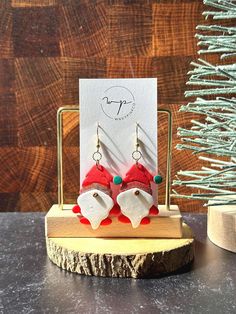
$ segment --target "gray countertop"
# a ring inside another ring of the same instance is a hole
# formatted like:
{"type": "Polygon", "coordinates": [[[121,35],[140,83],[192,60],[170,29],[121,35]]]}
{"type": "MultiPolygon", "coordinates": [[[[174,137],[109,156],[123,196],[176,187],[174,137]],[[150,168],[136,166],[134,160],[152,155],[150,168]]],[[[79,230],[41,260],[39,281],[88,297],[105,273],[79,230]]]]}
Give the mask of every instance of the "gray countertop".
{"type": "Polygon", "coordinates": [[[184,219],[194,230],[196,241],[196,254],[194,264],[187,270],[157,279],[130,279],[89,277],[78,275],[61,270],[47,258],[44,235],[44,213],[0,213],[1,249],[0,264],[1,269],[0,288],[0,313],[95,313],[99,314],[106,313],[143,313],[147,314],[152,313],[236,313],[236,255],[219,248],[212,244],[206,237],[206,214],[185,214],[184,219]]]}

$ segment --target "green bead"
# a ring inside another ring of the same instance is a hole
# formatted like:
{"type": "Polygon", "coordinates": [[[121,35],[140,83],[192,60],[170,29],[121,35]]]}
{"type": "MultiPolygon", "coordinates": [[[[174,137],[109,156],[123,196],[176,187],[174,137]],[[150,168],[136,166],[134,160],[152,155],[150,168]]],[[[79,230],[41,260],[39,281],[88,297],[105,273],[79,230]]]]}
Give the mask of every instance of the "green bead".
{"type": "Polygon", "coordinates": [[[122,178],[119,176],[115,176],[113,179],[113,183],[116,185],[118,185],[122,183],[122,178]]]}
{"type": "Polygon", "coordinates": [[[154,181],[156,184],[160,184],[162,181],[162,176],[161,175],[158,175],[154,176],[154,181]]]}

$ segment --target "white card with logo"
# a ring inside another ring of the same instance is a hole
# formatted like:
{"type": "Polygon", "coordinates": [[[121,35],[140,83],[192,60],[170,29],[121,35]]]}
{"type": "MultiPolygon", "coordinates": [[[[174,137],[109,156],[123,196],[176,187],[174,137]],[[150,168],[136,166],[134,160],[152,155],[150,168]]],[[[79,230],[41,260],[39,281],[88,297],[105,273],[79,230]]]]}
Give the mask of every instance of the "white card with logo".
{"type": "Polygon", "coordinates": [[[80,181],[81,183],[90,169],[95,163],[92,157],[96,150],[97,124],[99,124],[99,136],[101,143],[101,150],[102,158],[100,162],[112,175],[118,175],[124,177],[126,173],[135,162],[132,158],[132,153],[136,148],[136,122],[139,125],[138,132],[142,157],[139,161],[153,174],[157,174],[157,79],[153,78],[141,78],[137,79],[79,79],[80,109],[80,181]]]}

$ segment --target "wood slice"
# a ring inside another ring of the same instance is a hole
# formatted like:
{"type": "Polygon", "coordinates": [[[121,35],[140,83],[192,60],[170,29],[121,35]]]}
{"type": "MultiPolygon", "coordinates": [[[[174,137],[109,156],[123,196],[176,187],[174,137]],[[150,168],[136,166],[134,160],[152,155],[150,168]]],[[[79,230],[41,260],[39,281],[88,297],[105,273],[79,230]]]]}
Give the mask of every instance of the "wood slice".
{"type": "Polygon", "coordinates": [[[183,224],[183,237],[180,239],[133,239],[85,238],[46,238],[47,252],[50,259],[58,266],[69,271],[81,274],[108,277],[127,277],[140,278],[155,277],[173,272],[189,264],[194,259],[194,241],[191,230],[186,224],[183,224]]]}
{"type": "Polygon", "coordinates": [[[233,252],[236,252],[236,205],[223,205],[221,206],[208,206],[208,224],[207,231],[209,239],[215,244],[220,247],[233,252]]]}

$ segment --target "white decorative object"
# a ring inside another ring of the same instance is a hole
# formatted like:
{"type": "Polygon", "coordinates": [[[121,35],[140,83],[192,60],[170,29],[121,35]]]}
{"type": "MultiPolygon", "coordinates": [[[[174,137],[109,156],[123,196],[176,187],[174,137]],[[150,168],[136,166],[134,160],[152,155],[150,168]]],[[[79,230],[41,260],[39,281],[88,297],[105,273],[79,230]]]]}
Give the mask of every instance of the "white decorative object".
{"type": "Polygon", "coordinates": [[[91,224],[92,229],[97,229],[102,221],[103,220],[108,217],[109,213],[112,208],[114,204],[113,200],[112,199],[109,195],[105,193],[100,190],[94,189],[93,189],[83,193],[78,197],[77,202],[81,209],[81,213],[84,217],[88,219],[91,224]]]}
{"type": "MultiPolygon", "coordinates": [[[[209,239],[215,244],[220,247],[225,249],[236,253],[236,205],[221,205],[217,206],[208,206],[208,226],[207,231],[209,239]]],[[[234,198],[232,197],[228,198],[228,200],[234,198]]]]}
{"type": "Polygon", "coordinates": [[[114,175],[124,176],[132,161],[130,157],[133,151],[133,144],[135,140],[135,123],[138,122],[140,126],[139,133],[140,141],[145,149],[142,162],[151,172],[156,173],[157,167],[157,78],[143,78],[131,79],[79,79],[80,111],[80,181],[82,183],[89,169],[93,166],[94,162],[92,158],[96,141],[96,134],[97,122],[100,126],[99,133],[101,141],[102,165],[110,172],[114,175]]]}
{"type": "Polygon", "coordinates": [[[139,226],[142,219],[149,214],[149,210],[153,204],[154,204],[152,195],[140,189],[136,188],[131,188],[133,189],[130,189],[120,193],[117,197],[117,202],[120,206],[122,214],[126,216],[130,219],[133,228],[137,228],[139,226]]]}

